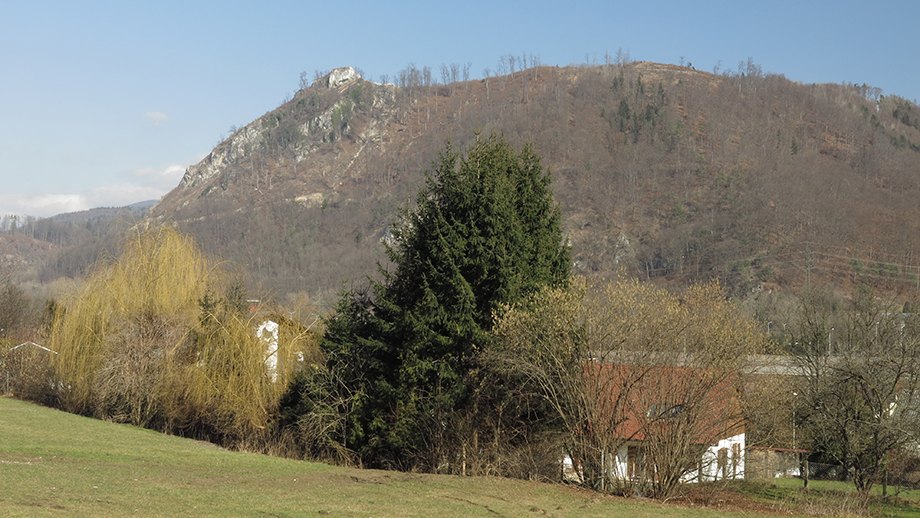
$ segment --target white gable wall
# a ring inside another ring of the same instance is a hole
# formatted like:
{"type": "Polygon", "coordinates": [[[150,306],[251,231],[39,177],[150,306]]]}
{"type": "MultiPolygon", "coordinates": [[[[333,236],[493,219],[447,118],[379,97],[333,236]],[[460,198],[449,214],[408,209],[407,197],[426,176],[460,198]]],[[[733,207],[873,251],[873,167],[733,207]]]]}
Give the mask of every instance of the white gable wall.
{"type": "MultiPolygon", "coordinates": [[[[699,470],[694,470],[688,473],[682,478],[682,482],[693,482],[744,478],[745,463],[744,458],[746,442],[744,432],[734,436],[725,438],[710,446],[703,454],[699,470]],[[723,464],[719,462],[720,450],[724,450],[723,464]]],[[[613,457],[607,459],[611,478],[625,481],[629,479],[628,467],[630,462],[628,445],[622,445],[613,457]]],[[[577,472],[571,458],[565,456],[563,460],[563,468],[566,480],[579,481],[581,477],[580,468],[577,472]]],[[[643,443],[637,442],[633,444],[641,449],[643,443]]],[[[640,459],[634,459],[641,463],[640,459]]]]}
{"type": "Polygon", "coordinates": [[[264,361],[268,372],[273,382],[277,381],[278,345],[278,335],[279,325],[275,321],[268,320],[259,325],[256,331],[258,338],[262,340],[265,344],[266,349],[264,355],[264,361]]]}
{"type": "Polygon", "coordinates": [[[717,444],[710,446],[704,454],[699,476],[700,481],[705,481],[729,479],[744,478],[745,433],[742,433],[734,436],[719,440],[717,444]],[[724,466],[719,464],[719,450],[725,450],[724,466]]]}

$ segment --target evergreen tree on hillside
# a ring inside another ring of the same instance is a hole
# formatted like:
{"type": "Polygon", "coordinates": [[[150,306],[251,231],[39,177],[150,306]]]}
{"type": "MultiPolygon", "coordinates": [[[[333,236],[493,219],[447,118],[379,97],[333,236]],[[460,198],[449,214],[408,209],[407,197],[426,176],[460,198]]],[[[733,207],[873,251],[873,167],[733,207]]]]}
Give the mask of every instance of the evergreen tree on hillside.
{"type": "Polygon", "coordinates": [[[452,416],[469,404],[477,365],[477,351],[490,346],[494,310],[535,291],[540,285],[557,285],[568,280],[570,259],[568,248],[562,241],[559,212],[549,188],[550,177],[529,145],[519,153],[501,137],[495,135],[477,140],[464,156],[448,145],[418,195],[416,209],[406,210],[387,252],[396,269],[382,272],[383,283],[372,283],[372,293],[346,293],[329,322],[323,346],[349,395],[349,420],[343,441],[369,464],[402,467],[417,467],[437,436],[443,436],[452,416]]]}

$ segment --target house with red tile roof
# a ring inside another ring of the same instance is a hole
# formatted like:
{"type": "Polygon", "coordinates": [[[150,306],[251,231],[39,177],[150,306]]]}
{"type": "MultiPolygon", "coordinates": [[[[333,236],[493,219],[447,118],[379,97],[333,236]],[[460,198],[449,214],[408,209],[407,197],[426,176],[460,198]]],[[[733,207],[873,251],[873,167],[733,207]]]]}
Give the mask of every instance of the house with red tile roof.
{"type": "MultiPolygon", "coordinates": [[[[588,425],[592,427],[591,433],[608,435],[617,446],[616,451],[606,452],[604,456],[609,478],[621,481],[637,481],[655,479],[665,473],[678,473],[682,482],[718,480],[740,478],[744,476],[745,433],[740,402],[741,391],[738,373],[720,369],[673,365],[642,366],[593,363],[587,367],[589,397],[601,403],[595,407],[595,414],[588,425]]],[[[573,478],[577,463],[567,458],[568,476],[573,478]]]]}

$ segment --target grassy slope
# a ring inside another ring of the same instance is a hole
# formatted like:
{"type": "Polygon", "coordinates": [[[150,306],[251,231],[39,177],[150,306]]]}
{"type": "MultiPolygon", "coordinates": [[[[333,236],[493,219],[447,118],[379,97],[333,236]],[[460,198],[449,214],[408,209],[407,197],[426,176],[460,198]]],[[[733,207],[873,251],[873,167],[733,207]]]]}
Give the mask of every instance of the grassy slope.
{"type": "MultiPolygon", "coordinates": [[[[770,514],[835,516],[860,514],[849,483],[811,482],[815,490],[805,494],[798,490],[801,481],[779,479],[738,484],[718,490],[704,487],[693,488],[694,497],[682,501],[708,501],[709,507],[664,504],[610,497],[565,486],[486,477],[468,478],[340,468],[319,464],[223,450],[209,444],[160,434],[147,430],[90,419],[0,397],[0,515],[5,516],[202,516],[408,516],[590,517],[594,516],[640,518],[657,516],[726,517],[770,514]],[[717,507],[744,510],[740,514],[722,511],[717,507]]],[[[904,501],[875,501],[874,516],[920,516],[916,506],[904,501]]],[[[915,501],[920,495],[911,491],[901,495],[915,501]]]]}
{"type": "MultiPolygon", "coordinates": [[[[846,482],[813,480],[809,482],[809,489],[807,493],[801,491],[802,481],[794,478],[779,478],[768,481],[759,481],[745,486],[745,493],[754,498],[764,501],[772,502],[778,511],[784,512],[793,509],[804,514],[847,515],[858,515],[862,514],[852,481],[846,482]]],[[[882,498],[882,484],[875,484],[871,492],[874,497],[870,502],[869,507],[874,516],[887,516],[903,518],[920,518],[920,508],[916,505],[920,498],[920,491],[890,486],[888,491],[892,498],[882,498]]]]}
{"type": "Polygon", "coordinates": [[[494,516],[627,516],[634,518],[650,516],[732,516],[724,513],[607,497],[556,485],[484,477],[466,478],[350,469],[223,450],[204,443],[163,435],[142,429],[85,418],[0,397],[0,515],[9,516],[210,516],[494,516]]]}

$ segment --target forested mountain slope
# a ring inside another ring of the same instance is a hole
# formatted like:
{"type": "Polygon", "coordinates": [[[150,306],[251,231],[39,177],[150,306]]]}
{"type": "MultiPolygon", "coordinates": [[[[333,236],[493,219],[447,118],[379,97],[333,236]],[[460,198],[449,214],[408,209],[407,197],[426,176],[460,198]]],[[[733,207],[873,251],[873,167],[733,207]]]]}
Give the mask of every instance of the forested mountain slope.
{"type": "Polygon", "coordinates": [[[576,271],[603,276],[619,269],[659,281],[681,283],[716,275],[738,293],[765,286],[798,286],[818,275],[843,284],[860,275],[889,288],[912,287],[917,283],[916,236],[920,221],[920,112],[916,105],[866,86],[831,84],[807,85],[762,72],[753,62],[737,73],[713,74],[673,65],[636,62],[598,67],[536,67],[497,77],[437,84],[428,68],[401,70],[396,85],[366,82],[349,69],[338,69],[295,94],[291,100],[235,132],[200,163],[189,168],[182,182],[150,211],[151,222],[171,223],[193,235],[205,250],[247,269],[256,287],[276,295],[328,300],[345,282],[361,282],[384,259],[381,242],[401,208],[412,200],[425,172],[447,142],[462,150],[479,133],[502,133],[513,142],[531,142],[553,172],[553,190],[560,205],[576,271]]]}

